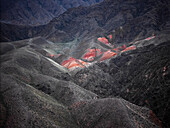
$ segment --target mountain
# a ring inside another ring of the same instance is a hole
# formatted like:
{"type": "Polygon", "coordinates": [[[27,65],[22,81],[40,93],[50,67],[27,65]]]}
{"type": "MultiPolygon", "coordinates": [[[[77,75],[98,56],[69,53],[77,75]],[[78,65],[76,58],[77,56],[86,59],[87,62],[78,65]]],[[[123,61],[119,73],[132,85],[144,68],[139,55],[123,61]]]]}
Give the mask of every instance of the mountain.
{"type": "Polygon", "coordinates": [[[47,0],[49,1],[43,0],[24,0],[26,1],[18,0],[1,0],[0,9],[1,16],[0,21],[5,23],[23,25],[39,25],[48,23],[49,21],[58,16],[67,10],[67,9],[80,6],[89,6],[93,4],[95,4],[102,1],[103,0],[47,0]]]}
{"type": "Polygon", "coordinates": [[[95,5],[88,7],[79,7],[70,9],[63,14],[58,17],[53,19],[49,24],[41,26],[36,27],[20,26],[15,26],[7,24],[1,23],[1,41],[11,41],[33,37],[40,36],[44,37],[49,40],[53,42],[66,42],[71,40],[78,39],[90,38],[100,36],[111,33],[115,30],[119,30],[120,26],[123,28],[123,35],[126,40],[122,40],[118,37],[114,40],[118,40],[119,42],[126,41],[131,41],[134,39],[141,39],[151,35],[154,33],[156,34],[160,32],[169,33],[170,28],[169,11],[169,1],[167,0],[162,1],[150,0],[137,0],[139,1],[131,0],[126,1],[124,0],[119,1],[113,0],[105,0],[105,1],[95,5]]]}
{"type": "MultiPolygon", "coordinates": [[[[109,59],[103,60],[100,62],[92,62],[88,67],[81,67],[72,70],[66,68],[55,61],[54,62],[54,57],[61,57],[59,56],[51,56],[52,51],[55,50],[57,44],[52,43],[41,37],[33,38],[25,40],[12,42],[5,42],[0,44],[1,52],[1,88],[0,92],[1,100],[0,104],[1,106],[1,127],[17,128],[34,127],[43,127],[41,128],[51,127],[58,128],[56,127],[67,128],[93,127],[130,128],[142,127],[149,128],[158,128],[162,125],[168,128],[168,108],[169,104],[168,89],[170,82],[168,78],[170,73],[169,69],[169,50],[170,38],[165,35],[161,35],[158,37],[150,38],[145,40],[141,40],[133,44],[137,47],[131,50],[123,51],[118,56],[113,56],[109,59]]],[[[75,67],[81,64],[77,57],[77,60],[73,62],[75,67]]]]}
{"type": "Polygon", "coordinates": [[[49,24],[33,27],[34,26],[14,25],[1,22],[1,37],[0,50],[1,64],[0,71],[1,75],[0,102],[1,110],[0,114],[1,120],[0,127],[19,128],[29,127],[80,128],[134,128],[138,127],[151,128],[169,128],[169,103],[170,99],[169,95],[170,75],[170,51],[169,20],[169,1],[165,0],[160,1],[152,0],[113,0],[106,0],[101,3],[86,7],[79,7],[70,9],[58,17],[53,19],[49,24]]]}

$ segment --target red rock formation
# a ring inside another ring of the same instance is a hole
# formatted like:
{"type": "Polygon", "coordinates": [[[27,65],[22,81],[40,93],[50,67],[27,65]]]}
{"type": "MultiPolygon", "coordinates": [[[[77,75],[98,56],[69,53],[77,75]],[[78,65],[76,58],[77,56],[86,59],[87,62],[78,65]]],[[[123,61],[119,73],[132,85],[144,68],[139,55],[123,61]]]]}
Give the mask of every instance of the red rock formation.
{"type": "Polygon", "coordinates": [[[93,60],[95,56],[95,51],[97,56],[98,56],[102,54],[102,53],[101,49],[87,49],[87,52],[83,55],[82,59],[89,60],[87,61],[92,61],[93,60]]]}
{"type": "Polygon", "coordinates": [[[87,65],[89,64],[81,60],[73,58],[74,57],[70,57],[70,58],[62,62],[61,65],[68,69],[72,68],[73,67],[79,67],[84,68],[85,65],[87,65]]]}
{"type": "Polygon", "coordinates": [[[127,51],[136,49],[136,47],[134,46],[130,46],[121,51],[121,53],[127,51]]]}
{"type": "Polygon", "coordinates": [[[100,62],[101,61],[111,58],[111,57],[116,55],[116,53],[115,52],[111,52],[111,50],[107,50],[109,51],[104,52],[103,56],[100,58],[100,62]]]}
{"type": "Polygon", "coordinates": [[[100,37],[98,38],[97,39],[97,40],[107,45],[109,44],[108,40],[104,37],[100,37]]]}

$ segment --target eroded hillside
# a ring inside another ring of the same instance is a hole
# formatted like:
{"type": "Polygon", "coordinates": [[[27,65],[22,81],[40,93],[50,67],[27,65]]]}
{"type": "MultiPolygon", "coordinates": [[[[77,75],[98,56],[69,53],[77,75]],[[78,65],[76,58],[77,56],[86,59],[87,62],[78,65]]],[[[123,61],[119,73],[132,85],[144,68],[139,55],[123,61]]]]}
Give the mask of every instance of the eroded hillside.
{"type": "MultiPolygon", "coordinates": [[[[79,63],[75,66],[76,60],[73,64],[72,70],[68,69],[61,65],[63,61],[57,62],[53,57],[57,58],[61,55],[52,55],[52,50],[53,52],[56,45],[40,37],[21,41],[5,43],[1,43],[1,105],[2,121],[1,126],[10,128],[15,127],[19,128],[28,127],[61,127],[65,128],[88,127],[104,127],[122,128],[137,127],[154,128],[163,126],[168,128],[168,113],[169,99],[168,95],[169,83],[169,49],[169,39],[167,35],[161,35],[160,37],[156,37],[135,42],[136,48],[125,51],[115,56],[110,57],[101,61],[100,60],[96,62],[92,61],[90,66],[87,66],[79,63]],[[80,64],[82,66],[76,66],[80,64]]],[[[83,53],[87,54],[85,49],[83,53]]]]}

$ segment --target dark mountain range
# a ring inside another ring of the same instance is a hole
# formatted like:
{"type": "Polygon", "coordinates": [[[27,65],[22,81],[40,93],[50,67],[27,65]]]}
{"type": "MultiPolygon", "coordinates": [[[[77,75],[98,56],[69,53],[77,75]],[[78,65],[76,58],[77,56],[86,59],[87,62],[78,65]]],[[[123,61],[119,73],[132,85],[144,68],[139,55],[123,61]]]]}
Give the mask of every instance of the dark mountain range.
{"type": "Polygon", "coordinates": [[[1,22],[1,37],[0,50],[1,64],[0,71],[1,75],[0,98],[0,127],[5,128],[33,128],[31,127],[52,128],[153,128],[169,128],[170,96],[169,98],[170,84],[170,37],[169,0],[163,0],[157,1],[155,0],[105,0],[104,2],[87,7],[79,7],[70,9],[58,17],[53,19],[49,24],[33,27],[21,25],[14,25],[1,22]]]}
{"type": "Polygon", "coordinates": [[[5,23],[23,25],[39,25],[48,23],[49,21],[58,16],[67,10],[67,9],[80,6],[87,6],[103,1],[101,0],[47,0],[23,0],[1,0],[0,9],[1,14],[0,21],[5,23]]]}
{"type": "MultiPolygon", "coordinates": [[[[93,6],[87,7],[81,7],[70,9],[66,12],[60,16],[52,20],[49,24],[42,26],[37,27],[19,26],[15,26],[1,23],[2,32],[1,35],[1,41],[11,41],[33,37],[38,36],[42,36],[51,41],[56,42],[66,42],[72,40],[76,38],[89,38],[95,36],[99,36],[110,33],[114,30],[119,29],[120,26],[122,26],[124,32],[124,36],[127,41],[132,41],[132,39],[138,39],[146,37],[151,35],[154,33],[160,33],[158,32],[163,31],[168,34],[170,29],[169,8],[169,1],[167,0],[160,1],[152,0],[141,0],[135,1],[136,0],[123,1],[125,0],[118,1],[106,0],[99,4],[93,6]]],[[[117,40],[121,41],[119,38],[117,40]]]]}

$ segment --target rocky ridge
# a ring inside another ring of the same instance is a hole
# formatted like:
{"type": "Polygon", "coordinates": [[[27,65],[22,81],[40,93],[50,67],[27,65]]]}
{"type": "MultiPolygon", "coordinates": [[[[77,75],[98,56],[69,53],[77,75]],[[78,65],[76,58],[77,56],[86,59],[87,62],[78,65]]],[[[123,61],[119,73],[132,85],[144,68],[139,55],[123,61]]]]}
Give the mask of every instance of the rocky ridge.
{"type": "Polygon", "coordinates": [[[14,24],[21,25],[32,25],[34,26],[39,25],[46,24],[55,17],[57,17],[61,14],[65,12],[67,9],[80,6],[89,6],[93,4],[95,4],[102,1],[103,0],[85,0],[87,1],[81,0],[47,0],[49,1],[43,0],[33,0],[35,1],[27,0],[24,1],[20,0],[12,0],[14,1],[8,0],[1,0],[0,9],[1,14],[0,21],[4,23],[14,24]]]}
{"type": "Polygon", "coordinates": [[[32,37],[40,36],[44,37],[49,40],[56,43],[61,43],[66,42],[77,39],[87,39],[100,36],[111,33],[115,30],[117,31],[121,26],[123,29],[123,38],[115,37],[115,41],[120,42],[130,42],[136,39],[142,39],[147,37],[153,34],[153,33],[158,34],[163,32],[167,34],[169,31],[169,22],[170,24],[169,15],[169,1],[167,0],[162,1],[150,0],[143,0],[135,1],[136,0],[125,1],[123,0],[119,1],[106,0],[98,4],[88,7],[79,7],[70,9],[63,14],[58,17],[53,19],[49,24],[41,26],[35,27],[22,26],[12,25],[1,23],[1,41],[11,41],[29,38],[32,37]],[[12,35],[9,33],[13,33],[12,35]]]}

